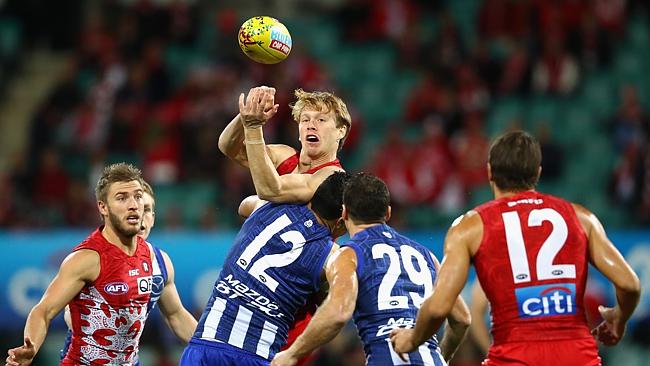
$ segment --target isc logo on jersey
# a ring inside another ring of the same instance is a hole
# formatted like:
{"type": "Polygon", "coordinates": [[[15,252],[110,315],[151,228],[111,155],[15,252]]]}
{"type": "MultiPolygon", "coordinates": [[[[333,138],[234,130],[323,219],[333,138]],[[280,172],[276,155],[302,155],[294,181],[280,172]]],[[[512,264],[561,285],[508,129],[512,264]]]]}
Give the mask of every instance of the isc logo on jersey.
{"type": "Polygon", "coordinates": [[[515,294],[518,302],[519,316],[525,318],[564,315],[571,315],[576,313],[575,290],[575,284],[562,283],[548,285],[525,287],[516,289],[515,294]]]}

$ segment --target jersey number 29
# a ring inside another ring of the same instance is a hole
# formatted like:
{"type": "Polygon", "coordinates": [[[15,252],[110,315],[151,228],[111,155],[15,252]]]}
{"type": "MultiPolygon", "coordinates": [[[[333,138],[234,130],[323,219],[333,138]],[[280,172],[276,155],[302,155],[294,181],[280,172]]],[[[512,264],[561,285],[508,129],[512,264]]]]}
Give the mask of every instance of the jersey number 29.
{"type": "Polygon", "coordinates": [[[380,259],[388,255],[389,262],[389,266],[380,284],[378,292],[378,310],[402,308],[408,308],[408,299],[406,295],[396,296],[391,295],[393,289],[402,272],[402,267],[400,260],[409,278],[412,283],[420,286],[424,286],[424,292],[408,292],[414,305],[419,309],[427,294],[431,293],[433,286],[433,279],[427,262],[423,255],[411,246],[403,245],[400,248],[400,254],[398,254],[395,248],[385,243],[374,244],[372,248],[373,259],[380,259]],[[419,269],[416,269],[413,263],[413,257],[417,261],[419,269]]]}

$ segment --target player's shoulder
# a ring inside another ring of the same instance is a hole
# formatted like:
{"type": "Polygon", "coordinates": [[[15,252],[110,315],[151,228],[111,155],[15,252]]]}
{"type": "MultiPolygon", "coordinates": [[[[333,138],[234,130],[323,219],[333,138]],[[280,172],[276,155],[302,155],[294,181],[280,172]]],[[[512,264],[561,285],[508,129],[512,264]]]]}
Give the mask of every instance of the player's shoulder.
{"type": "Polygon", "coordinates": [[[589,233],[591,231],[592,227],[596,226],[597,227],[601,225],[599,220],[594,213],[585,207],[577,203],[569,202],[573,209],[575,213],[578,220],[582,226],[585,233],[589,233]]]}
{"type": "Polygon", "coordinates": [[[86,264],[90,262],[95,262],[99,263],[100,257],[100,252],[96,250],[88,248],[82,248],[72,252],[64,259],[64,263],[72,261],[86,264]]]}
{"type": "Polygon", "coordinates": [[[89,280],[95,280],[101,271],[101,261],[100,254],[98,251],[90,249],[80,249],[72,252],[64,259],[61,265],[61,271],[77,275],[82,278],[89,280]]]}
{"type": "Polygon", "coordinates": [[[290,146],[282,144],[268,144],[267,147],[271,159],[276,165],[296,155],[297,154],[297,150],[290,146]]]}
{"type": "Polygon", "coordinates": [[[456,218],[449,227],[447,235],[448,237],[467,238],[478,236],[482,236],[483,230],[483,222],[480,214],[475,210],[470,210],[456,218]]]}

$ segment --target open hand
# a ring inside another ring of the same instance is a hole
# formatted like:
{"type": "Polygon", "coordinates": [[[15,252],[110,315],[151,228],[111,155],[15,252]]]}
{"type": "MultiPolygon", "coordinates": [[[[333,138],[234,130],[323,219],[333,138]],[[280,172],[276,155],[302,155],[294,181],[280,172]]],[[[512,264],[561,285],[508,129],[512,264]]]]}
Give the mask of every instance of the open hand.
{"type": "Polygon", "coordinates": [[[23,346],[18,347],[8,350],[8,356],[6,359],[6,366],[23,366],[30,365],[32,361],[35,356],[36,352],[35,348],[29,337],[25,337],[23,346]]]}

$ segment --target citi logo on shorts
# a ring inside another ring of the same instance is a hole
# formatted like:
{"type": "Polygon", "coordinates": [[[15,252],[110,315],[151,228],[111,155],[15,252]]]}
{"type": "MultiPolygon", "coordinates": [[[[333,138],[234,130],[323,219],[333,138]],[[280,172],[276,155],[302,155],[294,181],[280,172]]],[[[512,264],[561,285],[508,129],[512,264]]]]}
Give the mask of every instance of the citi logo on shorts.
{"type": "Polygon", "coordinates": [[[104,290],[107,293],[113,295],[120,295],[124,294],[128,292],[129,288],[128,284],[124,282],[112,282],[105,285],[104,290]]]}
{"type": "Polygon", "coordinates": [[[576,313],[575,298],[575,284],[567,283],[560,283],[538,286],[525,287],[515,289],[515,293],[517,300],[520,317],[525,318],[564,315],[572,315],[576,313]]]}

